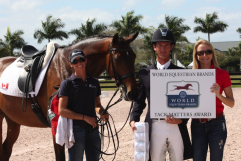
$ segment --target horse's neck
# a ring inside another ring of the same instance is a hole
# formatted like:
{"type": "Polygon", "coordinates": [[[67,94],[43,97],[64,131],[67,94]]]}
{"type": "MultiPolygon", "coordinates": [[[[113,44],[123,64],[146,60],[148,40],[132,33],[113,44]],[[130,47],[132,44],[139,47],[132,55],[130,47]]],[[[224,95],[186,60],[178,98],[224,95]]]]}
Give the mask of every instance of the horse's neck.
{"type": "Polygon", "coordinates": [[[74,46],[74,48],[78,48],[83,50],[86,55],[87,59],[87,67],[86,69],[88,74],[92,76],[97,78],[103,73],[106,68],[106,55],[110,53],[109,52],[110,38],[105,38],[103,39],[98,39],[90,41],[84,40],[84,42],[81,42],[77,44],[79,46],[74,46]]]}
{"type": "Polygon", "coordinates": [[[70,50],[67,50],[63,48],[59,48],[56,52],[54,57],[53,58],[51,63],[49,69],[48,73],[51,75],[54,75],[55,80],[61,81],[67,78],[71,75],[73,71],[69,65],[68,57],[70,50]]]}

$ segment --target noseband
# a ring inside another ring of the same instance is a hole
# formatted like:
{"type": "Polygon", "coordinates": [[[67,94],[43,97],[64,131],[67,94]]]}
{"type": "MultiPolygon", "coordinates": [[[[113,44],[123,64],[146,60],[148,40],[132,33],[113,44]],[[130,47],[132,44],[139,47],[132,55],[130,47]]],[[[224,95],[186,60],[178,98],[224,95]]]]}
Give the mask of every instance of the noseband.
{"type": "Polygon", "coordinates": [[[114,79],[115,77],[115,82],[118,88],[121,84],[122,86],[122,80],[127,78],[129,77],[133,77],[135,76],[134,72],[125,74],[126,75],[121,76],[118,74],[114,65],[113,58],[112,53],[113,55],[112,51],[128,51],[133,49],[131,47],[127,49],[124,49],[112,48],[112,44],[110,44],[110,58],[109,65],[110,67],[110,63],[111,61],[113,71],[114,79]]]}

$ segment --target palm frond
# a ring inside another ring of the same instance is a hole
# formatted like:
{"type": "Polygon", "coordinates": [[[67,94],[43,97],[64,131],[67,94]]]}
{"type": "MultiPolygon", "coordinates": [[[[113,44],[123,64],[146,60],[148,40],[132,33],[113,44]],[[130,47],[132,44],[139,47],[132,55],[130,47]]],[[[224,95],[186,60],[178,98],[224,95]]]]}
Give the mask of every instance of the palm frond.
{"type": "Polygon", "coordinates": [[[130,34],[134,34],[134,33],[138,32],[142,34],[146,33],[147,31],[148,30],[144,27],[140,25],[140,21],[144,18],[143,17],[142,15],[134,15],[134,11],[133,10],[129,12],[128,11],[124,17],[122,14],[121,19],[122,20],[113,21],[111,25],[110,26],[116,29],[117,32],[119,32],[119,35],[125,36],[129,36],[130,34]]]}
{"type": "Polygon", "coordinates": [[[45,22],[43,21],[41,21],[42,25],[42,30],[40,29],[36,29],[33,36],[36,40],[37,38],[37,42],[40,43],[44,40],[47,39],[49,42],[52,39],[58,39],[63,40],[64,38],[68,38],[68,32],[66,32],[62,30],[61,29],[65,27],[65,24],[61,21],[62,20],[58,18],[56,19],[51,16],[53,15],[48,15],[45,22]]]}
{"type": "Polygon", "coordinates": [[[210,42],[210,34],[212,34],[218,32],[223,32],[227,29],[228,25],[224,22],[222,21],[218,21],[219,18],[218,17],[217,12],[213,12],[212,14],[208,14],[207,12],[206,17],[205,19],[204,19],[196,17],[195,16],[194,23],[198,24],[198,26],[194,27],[194,32],[199,32],[208,33],[209,40],[210,42]]]}

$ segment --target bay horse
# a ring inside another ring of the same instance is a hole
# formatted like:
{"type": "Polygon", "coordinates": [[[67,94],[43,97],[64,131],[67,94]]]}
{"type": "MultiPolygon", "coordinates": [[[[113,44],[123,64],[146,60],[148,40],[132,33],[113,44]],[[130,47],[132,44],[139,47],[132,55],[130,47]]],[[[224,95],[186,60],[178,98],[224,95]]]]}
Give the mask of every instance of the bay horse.
{"type": "MultiPolygon", "coordinates": [[[[135,40],[139,33],[137,33],[125,38],[121,37],[116,34],[113,36],[100,36],[88,38],[63,48],[58,48],[50,63],[37,97],[38,102],[46,118],[47,116],[48,100],[51,95],[56,91],[53,87],[54,85],[58,85],[72,74],[72,70],[68,63],[68,57],[70,52],[74,49],[82,49],[88,60],[86,69],[88,74],[94,77],[98,78],[104,70],[108,71],[111,77],[115,78],[116,84],[121,87],[123,92],[122,94],[125,100],[134,100],[137,94],[137,87],[134,72],[134,64],[136,56],[130,46],[130,43],[135,40]]],[[[11,155],[13,146],[18,138],[20,130],[20,126],[23,125],[31,127],[47,128],[39,120],[31,109],[31,103],[29,99],[27,99],[27,108],[26,112],[23,112],[21,106],[22,98],[7,95],[0,93],[0,100],[1,104],[0,109],[0,124],[1,122],[0,131],[0,161],[8,161],[11,155]],[[3,142],[2,133],[2,122],[5,117],[7,124],[7,134],[5,139],[3,142]]],[[[57,161],[65,161],[64,147],[55,143],[55,138],[53,135],[53,140],[56,158],[57,161]]],[[[4,57],[0,59],[0,76],[1,76],[5,68],[17,59],[15,57],[4,57]]]]}

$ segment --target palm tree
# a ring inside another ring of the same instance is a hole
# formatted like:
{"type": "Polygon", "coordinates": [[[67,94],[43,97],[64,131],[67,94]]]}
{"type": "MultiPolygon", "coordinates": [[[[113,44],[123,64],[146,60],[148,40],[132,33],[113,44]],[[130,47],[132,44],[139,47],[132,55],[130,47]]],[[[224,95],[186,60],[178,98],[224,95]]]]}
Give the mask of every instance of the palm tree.
{"type": "Polygon", "coordinates": [[[225,53],[227,57],[232,56],[233,56],[233,48],[228,48],[228,51],[225,53]]]}
{"type": "Polygon", "coordinates": [[[188,39],[184,36],[182,35],[189,30],[190,30],[190,27],[187,25],[183,24],[185,20],[186,19],[175,17],[177,16],[171,16],[165,15],[165,25],[164,23],[160,23],[158,27],[159,28],[166,28],[170,29],[173,33],[176,40],[176,41],[180,42],[184,42],[182,41],[188,42],[188,39]]]}
{"type": "Polygon", "coordinates": [[[240,34],[240,39],[241,37],[241,28],[238,28],[236,31],[240,34]]]}
{"type": "Polygon", "coordinates": [[[103,23],[98,24],[94,24],[96,21],[95,17],[94,19],[90,20],[88,19],[85,24],[81,23],[81,27],[77,29],[73,29],[68,33],[76,36],[76,39],[73,41],[75,42],[86,37],[87,37],[100,34],[106,29],[107,29],[107,26],[103,23]]]}
{"type": "Polygon", "coordinates": [[[202,40],[206,40],[204,39],[199,36],[198,37],[196,40],[197,41],[202,40]]]}
{"type": "Polygon", "coordinates": [[[150,64],[150,66],[153,58],[154,60],[154,57],[152,55],[152,46],[151,41],[153,33],[156,29],[152,26],[151,25],[148,29],[148,31],[140,38],[131,43],[131,46],[133,50],[136,54],[135,69],[137,71],[139,71],[140,67],[144,67],[143,64],[150,64]]]}
{"type": "Polygon", "coordinates": [[[241,56],[241,42],[239,42],[237,47],[234,47],[232,48],[234,53],[235,53],[235,55],[241,56]]]}
{"type": "Polygon", "coordinates": [[[63,40],[63,38],[68,38],[68,33],[59,29],[64,28],[65,24],[61,22],[61,19],[55,19],[50,15],[48,15],[46,19],[46,22],[40,21],[42,22],[42,26],[43,30],[39,29],[35,30],[34,37],[34,38],[38,40],[38,43],[40,43],[45,39],[47,39],[49,43],[51,41],[49,40],[58,39],[63,40]]]}
{"type": "Polygon", "coordinates": [[[219,18],[218,17],[217,12],[212,13],[214,14],[206,14],[206,19],[202,19],[202,18],[195,17],[194,22],[200,25],[195,27],[194,28],[194,33],[198,32],[207,33],[208,33],[208,40],[210,43],[210,34],[212,34],[218,32],[224,32],[226,28],[227,30],[228,24],[226,24],[226,23],[222,21],[218,21],[219,18]]]}
{"type": "Polygon", "coordinates": [[[14,56],[14,52],[12,52],[16,49],[21,49],[22,47],[23,46],[27,44],[21,36],[22,35],[25,33],[21,30],[18,30],[12,33],[11,34],[10,27],[9,28],[8,26],[6,35],[4,35],[5,40],[0,39],[0,51],[2,56],[8,56],[6,55],[14,56]]]}
{"type": "Polygon", "coordinates": [[[134,11],[131,11],[126,13],[126,16],[121,16],[122,18],[121,20],[113,21],[111,25],[110,26],[114,28],[118,31],[120,35],[125,36],[130,36],[130,35],[135,33],[138,32],[142,34],[147,32],[147,30],[146,28],[141,26],[140,24],[140,20],[143,19],[143,16],[141,15],[134,16],[134,11]]]}
{"type": "MultiPolygon", "coordinates": [[[[10,54],[9,54],[7,49],[3,47],[0,47],[0,59],[1,57],[10,56],[10,54]]],[[[1,38],[0,40],[1,42],[1,38]]]]}
{"type": "Polygon", "coordinates": [[[156,29],[152,26],[151,25],[148,29],[147,27],[147,31],[144,35],[143,40],[144,45],[143,48],[147,50],[152,50],[152,48],[153,50],[151,41],[152,39],[153,33],[154,33],[156,29]]]}

